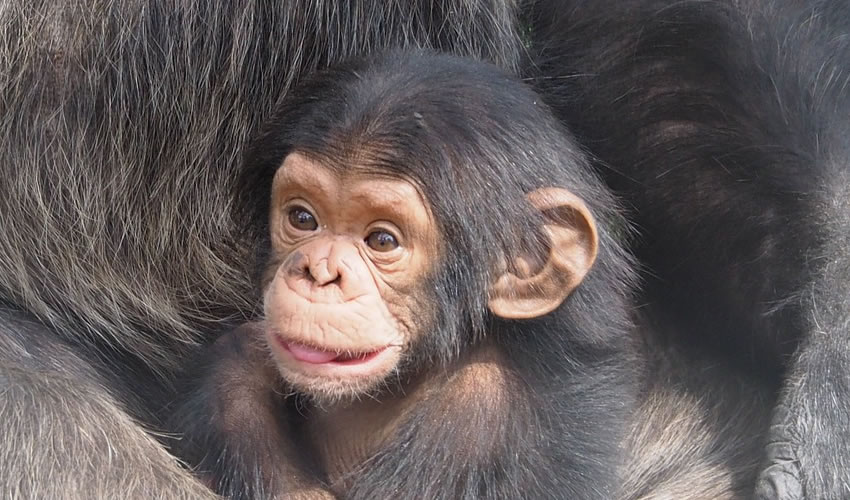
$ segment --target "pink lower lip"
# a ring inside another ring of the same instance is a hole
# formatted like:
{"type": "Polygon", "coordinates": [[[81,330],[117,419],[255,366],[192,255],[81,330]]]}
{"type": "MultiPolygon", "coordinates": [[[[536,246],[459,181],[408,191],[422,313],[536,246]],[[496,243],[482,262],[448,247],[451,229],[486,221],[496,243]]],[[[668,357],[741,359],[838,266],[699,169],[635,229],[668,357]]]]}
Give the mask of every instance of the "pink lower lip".
{"type": "Polygon", "coordinates": [[[288,342],[278,337],[277,339],[282,346],[292,357],[301,362],[312,364],[318,364],[355,365],[365,363],[370,361],[386,348],[383,348],[350,358],[338,359],[345,355],[342,353],[331,351],[325,351],[294,342],[288,342]]]}

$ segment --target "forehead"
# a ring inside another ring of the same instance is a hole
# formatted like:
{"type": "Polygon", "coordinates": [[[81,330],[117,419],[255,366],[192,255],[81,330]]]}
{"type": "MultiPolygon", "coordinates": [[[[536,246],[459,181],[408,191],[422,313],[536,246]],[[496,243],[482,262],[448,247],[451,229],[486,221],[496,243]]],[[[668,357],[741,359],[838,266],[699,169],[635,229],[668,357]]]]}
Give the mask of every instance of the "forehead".
{"type": "Polygon", "coordinates": [[[302,153],[294,152],[287,156],[275,174],[273,184],[273,198],[279,202],[291,195],[308,195],[314,201],[324,205],[342,207],[357,207],[384,211],[402,218],[432,218],[431,210],[421,190],[411,181],[389,172],[362,167],[355,164],[329,166],[302,153]]]}

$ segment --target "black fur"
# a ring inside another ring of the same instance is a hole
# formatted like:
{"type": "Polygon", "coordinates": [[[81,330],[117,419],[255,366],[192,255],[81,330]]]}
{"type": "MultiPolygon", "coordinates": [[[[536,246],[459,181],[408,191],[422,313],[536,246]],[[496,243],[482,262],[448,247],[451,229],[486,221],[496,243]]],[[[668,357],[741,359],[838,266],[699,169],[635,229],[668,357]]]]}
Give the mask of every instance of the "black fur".
{"type": "MultiPolygon", "coordinates": [[[[392,52],[325,71],[292,92],[249,150],[237,202],[242,224],[252,228],[257,239],[269,240],[267,217],[272,177],[288,153],[297,150],[345,170],[359,168],[374,174],[409,179],[420,187],[437,221],[446,253],[436,268],[431,301],[423,302],[423,310],[436,306],[438,319],[409,370],[398,377],[404,380],[416,373],[451,370],[452,363],[485,344],[494,344],[502,357],[509,387],[507,401],[500,405],[470,395],[465,402],[446,409],[442,397],[429,397],[415,404],[392,439],[359,468],[341,496],[348,498],[611,498],[617,490],[622,434],[633,406],[637,377],[628,311],[632,264],[611,229],[625,227],[612,200],[576,145],[535,94],[517,80],[489,65],[443,55],[392,52]],[[503,321],[490,316],[486,307],[487,290],[502,255],[515,256],[517,248],[536,248],[540,242],[530,241],[543,219],[523,197],[535,189],[549,186],[564,187],[586,200],[599,228],[600,249],[595,266],[566,302],[554,312],[535,321],[503,321]]],[[[222,391],[210,382],[221,376],[214,361],[181,422],[189,440],[210,456],[225,460],[205,460],[200,469],[228,485],[247,479],[247,485],[265,484],[251,475],[258,470],[243,452],[228,461],[227,448],[252,439],[255,427],[226,432],[214,417],[209,425],[184,425],[194,416],[205,420],[228,396],[238,398],[244,391],[222,391]]]]}
{"type": "Polygon", "coordinates": [[[759,498],[845,498],[850,496],[850,359],[850,259],[847,246],[850,227],[850,7],[844,1],[683,1],[627,0],[615,5],[590,1],[542,1],[529,13],[534,49],[539,53],[536,82],[562,118],[599,159],[600,172],[628,201],[643,236],[637,253],[651,268],[648,301],[678,318],[679,330],[694,333],[681,340],[738,361],[740,366],[769,383],[784,382],[757,489],[759,498]]]}

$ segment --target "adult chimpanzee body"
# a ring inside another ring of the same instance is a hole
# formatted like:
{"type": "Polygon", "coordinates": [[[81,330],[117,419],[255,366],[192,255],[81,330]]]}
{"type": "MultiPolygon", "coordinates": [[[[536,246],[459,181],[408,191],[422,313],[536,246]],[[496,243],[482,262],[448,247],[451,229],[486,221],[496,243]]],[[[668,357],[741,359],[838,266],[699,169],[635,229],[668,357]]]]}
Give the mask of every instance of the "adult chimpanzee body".
{"type": "Polygon", "coordinates": [[[236,208],[260,245],[259,263],[264,315],[260,324],[235,331],[217,343],[197,389],[174,418],[191,461],[229,496],[267,496],[325,487],[343,498],[612,498],[617,490],[622,436],[633,408],[638,375],[629,309],[631,262],[610,229],[623,227],[615,204],[576,146],[535,93],[518,80],[488,64],[445,55],[393,52],[322,72],[292,92],[250,148],[236,208]],[[296,448],[315,459],[315,475],[292,485],[292,457],[296,448]],[[273,355],[279,375],[251,343],[260,340],[273,355]]]}
{"type": "Polygon", "coordinates": [[[648,297],[655,308],[676,319],[678,332],[691,332],[684,341],[731,359],[773,385],[783,382],[757,487],[759,498],[850,498],[850,278],[850,34],[850,7],[842,1],[692,1],[676,2],[637,0],[618,2],[615,10],[600,2],[540,2],[531,16],[539,57],[540,86],[560,115],[599,159],[600,172],[629,203],[642,236],[638,254],[651,268],[648,297]]]}

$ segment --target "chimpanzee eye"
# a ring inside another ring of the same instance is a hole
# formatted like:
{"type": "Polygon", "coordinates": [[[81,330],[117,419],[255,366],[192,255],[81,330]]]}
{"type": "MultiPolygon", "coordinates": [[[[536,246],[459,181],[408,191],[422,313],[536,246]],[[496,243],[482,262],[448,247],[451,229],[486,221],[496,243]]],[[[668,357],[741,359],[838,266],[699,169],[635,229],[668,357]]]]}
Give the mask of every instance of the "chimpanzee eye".
{"type": "Polygon", "coordinates": [[[368,235],[365,241],[369,247],[378,252],[388,252],[398,248],[399,244],[395,236],[388,232],[384,231],[374,231],[368,235]]]}
{"type": "Polygon", "coordinates": [[[314,231],[319,227],[313,214],[304,208],[299,206],[297,206],[290,209],[288,215],[288,220],[291,226],[299,230],[306,231],[314,231]]]}

